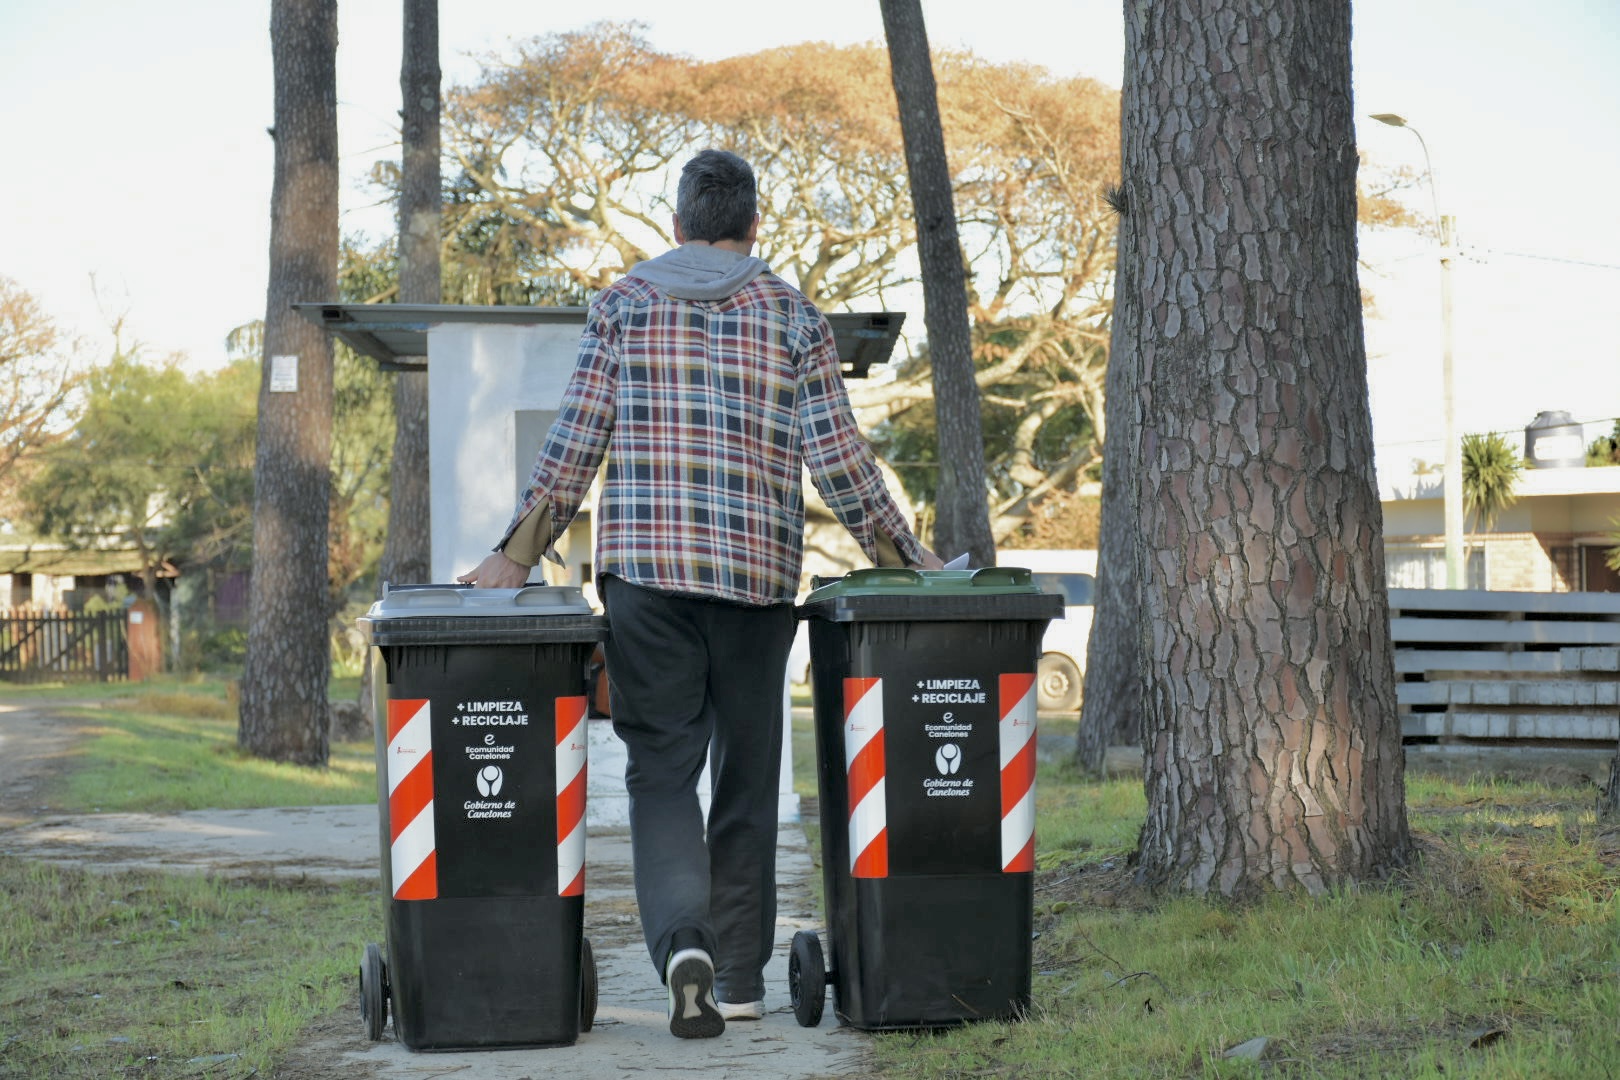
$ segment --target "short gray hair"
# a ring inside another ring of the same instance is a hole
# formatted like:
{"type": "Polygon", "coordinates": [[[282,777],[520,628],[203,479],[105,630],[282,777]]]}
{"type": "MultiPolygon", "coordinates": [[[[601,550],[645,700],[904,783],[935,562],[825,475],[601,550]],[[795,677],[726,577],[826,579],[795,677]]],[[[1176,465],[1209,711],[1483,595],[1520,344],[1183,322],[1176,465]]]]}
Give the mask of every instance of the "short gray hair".
{"type": "Polygon", "coordinates": [[[683,167],[677,190],[676,212],[686,239],[707,241],[744,241],[757,211],[756,181],[752,168],[742,157],[728,151],[708,148],[695,156],[683,167]]]}

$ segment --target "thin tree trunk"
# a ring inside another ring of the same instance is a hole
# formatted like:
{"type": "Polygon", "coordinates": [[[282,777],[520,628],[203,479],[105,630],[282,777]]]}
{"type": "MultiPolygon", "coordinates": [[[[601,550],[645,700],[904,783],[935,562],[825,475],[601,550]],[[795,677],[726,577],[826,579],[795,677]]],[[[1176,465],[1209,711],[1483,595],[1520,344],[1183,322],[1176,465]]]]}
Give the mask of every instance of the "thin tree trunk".
{"type": "Polygon", "coordinates": [[[1611,760],[1608,781],[1601,790],[1598,806],[1600,816],[1607,818],[1620,818],[1620,749],[1611,760]]]}
{"type": "Polygon", "coordinates": [[[290,305],[335,296],[338,244],[338,165],[335,100],[336,0],[272,0],[271,27],[274,74],[275,153],[264,365],[258,407],[252,573],[246,667],[242,681],[238,742],[249,753],[279,761],[323,766],[329,755],[328,531],[333,393],[331,347],[325,331],[299,316],[290,305]]]}
{"type": "Polygon", "coordinates": [[[1140,879],[1155,886],[1232,896],[1295,886],[1313,893],[1382,875],[1409,857],[1403,761],[1397,714],[1357,276],[1349,5],[1337,0],[1282,0],[1260,7],[1235,0],[1189,0],[1182,4],[1127,7],[1123,163],[1135,297],[1140,435],[1147,815],[1138,851],[1140,879]]]}
{"type": "Polygon", "coordinates": [[[1140,661],[1141,603],[1138,567],[1139,521],[1137,510],[1139,460],[1135,452],[1141,429],[1136,411],[1136,356],[1132,350],[1138,337],[1141,312],[1135,289],[1135,265],[1125,256],[1135,248],[1128,216],[1122,214],[1113,316],[1113,338],[1106,380],[1106,414],[1101,519],[1094,617],[1087,650],[1087,666],[1076,750],[1080,766],[1092,774],[1102,771],[1109,745],[1141,745],[1143,674],[1140,661]]]}
{"type": "MultiPolygon", "coordinates": [[[[438,0],[404,0],[401,77],[402,109],[402,180],[399,205],[400,302],[410,304],[436,304],[442,301],[440,233],[441,200],[440,133],[441,72],[439,62],[438,0]]],[[[383,586],[427,582],[431,580],[431,510],[428,376],[424,370],[397,373],[394,389],[395,436],[390,467],[389,521],[378,572],[383,586]]],[[[373,715],[374,674],[369,651],[362,672],[359,702],[368,721],[373,715]]]]}
{"type": "MultiPolygon", "coordinates": [[[[400,300],[409,304],[436,304],[442,300],[440,256],[440,80],[437,0],[404,0],[404,36],[401,75],[403,138],[402,181],[399,210],[400,300]]],[[[391,464],[389,524],[381,563],[382,580],[391,584],[429,582],[431,541],[427,373],[419,371],[398,373],[395,386],[396,436],[391,464]]]]}
{"type": "Polygon", "coordinates": [[[965,262],[960,246],[934,76],[920,0],[880,0],[900,118],[918,236],[926,330],[933,375],[940,472],[932,546],[945,560],[967,551],[976,566],[994,565],[995,549],[989,517],[979,392],[975,381],[967,303],[965,262]]]}

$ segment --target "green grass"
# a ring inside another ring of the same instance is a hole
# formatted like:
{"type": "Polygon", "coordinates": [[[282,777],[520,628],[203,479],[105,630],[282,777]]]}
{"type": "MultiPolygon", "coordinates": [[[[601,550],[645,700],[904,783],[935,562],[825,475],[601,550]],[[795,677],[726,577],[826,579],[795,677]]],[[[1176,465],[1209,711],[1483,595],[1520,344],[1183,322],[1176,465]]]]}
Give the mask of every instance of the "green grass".
{"type": "Polygon", "coordinates": [[[312,1020],[353,1004],[359,950],[381,932],[381,906],[375,885],[278,885],[187,875],[136,873],[106,874],[0,857],[0,1077],[49,1077],[67,1080],[130,1076],[153,1078],[269,1076],[274,1062],[312,1020]]]}
{"type": "MultiPolygon", "coordinates": [[[[0,1077],[49,1077],[70,1080],[130,1076],[149,1078],[266,1076],[312,1021],[356,1004],[356,969],[364,942],[381,940],[383,904],[376,883],[339,884],[241,881],[195,875],[104,873],[0,857],[0,1077]]],[[[270,764],[244,755],[235,748],[236,720],[225,681],[159,680],[139,686],[0,687],[7,704],[51,703],[87,732],[73,750],[68,774],[45,795],[52,812],[121,811],[155,812],[375,802],[372,744],[335,744],[327,769],[270,764]]],[[[357,693],[353,680],[332,687],[333,698],[357,693]]]]}
{"type": "Polygon", "coordinates": [[[1044,760],[1037,766],[1036,793],[1037,817],[1037,862],[1042,868],[1066,864],[1091,854],[1105,858],[1122,856],[1132,850],[1145,810],[1145,798],[1140,778],[1091,781],[1070,761],[1053,762],[1044,760]]]}
{"type": "Polygon", "coordinates": [[[884,1075],[927,1078],[1004,1077],[1557,1077],[1618,1077],[1620,1068],[1620,830],[1595,818],[1590,789],[1482,778],[1457,782],[1413,774],[1411,816],[1423,856],[1402,880],[1320,899],[1280,894],[1253,905],[1145,895],[1131,883],[1128,863],[1144,806],[1140,782],[1089,783],[1068,765],[1042,764],[1039,776],[1034,1008],[1025,1023],[986,1023],[943,1032],[888,1035],[874,1040],[884,1075]],[[1225,1052],[1255,1039],[1266,1039],[1262,1061],[1225,1058],[1225,1052]]]}
{"type": "Polygon", "coordinates": [[[1557,916],[1485,919],[1453,896],[1390,888],[1315,900],[1278,896],[1244,909],[1185,899],[1161,902],[1145,910],[1080,910],[1044,917],[1037,947],[1034,1014],[1025,1024],[983,1024],[940,1035],[879,1039],[879,1057],[887,1072],[900,1076],[1156,1077],[1282,1075],[1324,1077],[1431,1076],[1601,1077],[1615,1074],[1620,996],[1616,990],[1614,900],[1579,919],[1557,916]],[[1268,1038],[1267,1065],[1221,1058],[1224,1051],[1256,1038],[1268,1038]]]}
{"type": "MultiPolygon", "coordinates": [[[[889,1033],[872,1039],[883,1075],[897,1078],[1046,1077],[1620,1077],[1620,829],[1594,818],[1592,789],[1555,782],[1408,773],[1409,811],[1423,858],[1401,880],[1318,899],[1286,894],[1251,905],[1145,895],[1132,884],[1129,863],[1145,804],[1139,779],[1091,781],[1058,754],[1039,765],[1033,1010],[1022,1023],[988,1022],[937,1033],[889,1033]],[[1264,1038],[1263,1061],[1225,1058],[1226,1050],[1264,1038]]],[[[354,969],[363,942],[380,939],[381,904],[374,886],[294,886],[148,874],[105,875],[0,858],[0,1076],[267,1076],[307,1023],[355,1006],[354,969]]],[[[329,769],[268,766],[239,754],[225,685],[201,681],[136,688],[0,690],[6,700],[101,701],[74,714],[92,728],[53,807],[151,810],[373,801],[371,745],[336,747],[329,769]]],[[[793,726],[795,791],[816,797],[814,733],[803,709],[793,726]]],[[[816,814],[805,814],[813,852],[820,857],[816,814]]],[[[1060,747],[1073,728],[1042,720],[1060,747]]]]}
{"type": "MultiPolygon", "coordinates": [[[[69,812],[171,812],[187,810],[359,804],[375,802],[375,751],[371,742],[333,744],[325,769],[268,762],[238,750],[236,710],[223,679],[189,681],[165,680],[134,687],[123,685],[38,690],[19,695],[5,690],[6,700],[85,701],[86,706],[64,709],[89,735],[76,746],[67,781],[52,789],[47,802],[53,810],[69,812]]],[[[335,683],[330,692],[334,700],[357,693],[355,686],[335,683]]]]}

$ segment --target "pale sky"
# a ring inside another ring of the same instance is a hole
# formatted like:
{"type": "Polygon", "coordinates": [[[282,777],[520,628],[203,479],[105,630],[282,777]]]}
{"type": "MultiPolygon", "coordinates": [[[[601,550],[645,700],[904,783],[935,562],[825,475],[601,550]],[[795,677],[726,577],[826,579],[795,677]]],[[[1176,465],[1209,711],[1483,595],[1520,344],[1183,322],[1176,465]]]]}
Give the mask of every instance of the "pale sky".
{"type": "MultiPolygon", "coordinates": [[[[112,317],[154,353],[182,352],[199,368],[220,363],[228,330],[265,314],[272,114],[268,0],[55,0],[0,5],[0,141],[10,162],[0,173],[0,271],[34,294],[48,312],[104,350],[112,317]]],[[[1620,268],[1620,5],[1611,0],[1360,0],[1355,5],[1356,113],[1400,112],[1427,140],[1441,211],[1456,215],[1464,256],[1454,273],[1458,422],[1463,430],[1520,430],[1541,410],[1567,410],[1599,435],[1620,415],[1620,341],[1613,329],[1620,268]]],[[[878,0],[820,0],[789,19],[745,13],[726,24],[708,5],[616,0],[573,6],[504,0],[457,0],[441,4],[441,55],[447,84],[472,76],[469,54],[603,18],[641,20],[654,47],[709,59],[798,40],[881,41],[878,0]]],[[[1380,459],[1417,456],[1438,433],[1440,325],[1435,250],[1419,236],[1391,245],[1363,245],[1382,319],[1369,326],[1370,379],[1380,459]]],[[[1123,45],[1120,1],[923,0],[932,46],[964,46],[991,60],[1021,60],[1119,85],[1123,45]]],[[[360,181],[374,160],[397,157],[399,0],[340,0],[339,88],[344,227],[380,235],[392,226],[360,181]]],[[[1423,169],[1422,149],[1413,134],[1360,119],[1358,141],[1377,160],[1423,169]]]]}

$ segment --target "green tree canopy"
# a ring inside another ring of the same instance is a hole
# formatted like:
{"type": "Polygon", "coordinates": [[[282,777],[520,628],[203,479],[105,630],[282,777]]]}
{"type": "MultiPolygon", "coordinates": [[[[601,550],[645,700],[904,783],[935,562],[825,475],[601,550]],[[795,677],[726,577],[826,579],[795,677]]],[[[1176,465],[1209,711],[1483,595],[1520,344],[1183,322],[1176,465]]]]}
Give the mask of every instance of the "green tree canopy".
{"type": "MultiPolygon", "coordinates": [[[[150,572],[170,562],[186,569],[246,570],[250,564],[256,401],[263,328],[257,321],[235,329],[228,340],[232,361],[214,373],[187,372],[174,357],[151,361],[140,346],[115,345],[113,357],[89,372],[80,407],[68,415],[72,432],[36,459],[38,466],[23,494],[23,517],[39,532],[85,548],[112,541],[135,545],[150,572]]],[[[328,553],[329,607],[340,609],[350,588],[373,581],[386,527],[393,421],[390,378],[375,362],[339,344],[334,354],[334,423],[328,553]]],[[[343,247],[340,281],[342,299],[361,302],[389,291],[397,279],[391,248],[352,242],[343,247]]]]}
{"type": "Polygon", "coordinates": [[[1613,431],[1609,435],[1597,437],[1587,448],[1586,455],[1586,466],[1594,467],[1620,466],[1620,420],[1616,420],[1613,431]]]}
{"type": "Polygon", "coordinates": [[[133,545],[139,551],[149,590],[161,565],[180,558],[219,559],[239,550],[248,530],[251,508],[255,367],[238,361],[211,374],[187,374],[174,358],[148,362],[139,346],[119,346],[109,360],[91,371],[85,390],[85,402],[70,435],[44,453],[21,497],[30,521],[41,533],[86,548],[114,541],[133,545]]]}

